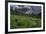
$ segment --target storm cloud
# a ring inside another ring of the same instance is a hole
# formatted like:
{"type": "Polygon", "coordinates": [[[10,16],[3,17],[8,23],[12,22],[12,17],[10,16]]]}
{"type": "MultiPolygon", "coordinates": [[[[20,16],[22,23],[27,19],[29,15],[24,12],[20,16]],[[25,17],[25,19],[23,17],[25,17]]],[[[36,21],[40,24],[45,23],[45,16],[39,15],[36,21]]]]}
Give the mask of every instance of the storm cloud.
{"type": "Polygon", "coordinates": [[[37,14],[41,13],[41,6],[32,6],[20,5],[10,5],[10,6],[13,11],[17,10],[16,11],[26,14],[30,14],[39,15],[37,14]]]}

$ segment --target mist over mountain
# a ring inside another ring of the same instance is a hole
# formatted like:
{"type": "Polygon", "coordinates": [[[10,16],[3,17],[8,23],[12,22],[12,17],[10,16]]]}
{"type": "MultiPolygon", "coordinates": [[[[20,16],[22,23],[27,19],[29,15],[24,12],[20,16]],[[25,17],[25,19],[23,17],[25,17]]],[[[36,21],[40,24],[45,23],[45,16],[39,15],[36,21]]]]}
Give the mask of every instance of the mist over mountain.
{"type": "Polygon", "coordinates": [[[10,8],[12,12],[17,12],[25,14],[29,14],[32,15],[30,14],[36,15],[40,15],[41,13],[41,6],[32,6],[20,5],[10,5],[10,8]]]}

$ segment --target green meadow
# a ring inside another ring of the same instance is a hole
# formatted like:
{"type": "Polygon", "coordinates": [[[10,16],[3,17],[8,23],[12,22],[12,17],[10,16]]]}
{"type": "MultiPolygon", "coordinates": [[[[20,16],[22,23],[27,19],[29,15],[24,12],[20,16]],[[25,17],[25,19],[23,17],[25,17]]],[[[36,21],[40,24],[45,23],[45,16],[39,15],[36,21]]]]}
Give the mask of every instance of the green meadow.
{"type": "Polygon", "coordinates": [[[37,28],[41,27],[41,17],[40,19],[38,15],[38,17],[36,16],[29,16],[17,15],[10,15],[10,27],[11,29],[20,28],[37,28]]]}

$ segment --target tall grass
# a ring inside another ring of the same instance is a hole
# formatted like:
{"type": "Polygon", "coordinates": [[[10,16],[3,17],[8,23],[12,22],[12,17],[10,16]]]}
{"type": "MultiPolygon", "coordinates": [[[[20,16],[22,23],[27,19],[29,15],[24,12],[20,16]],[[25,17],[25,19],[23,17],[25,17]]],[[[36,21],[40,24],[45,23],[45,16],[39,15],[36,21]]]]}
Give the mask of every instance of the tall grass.
{"type": "Polygon", "coordinates": [[[11,15],[10,18],[10,25],[11,29],[20,28],[37,28],[41,27],[41,19],[34,16],[30,17],[32,16],[28,16],[16,15],[11,15]]]}

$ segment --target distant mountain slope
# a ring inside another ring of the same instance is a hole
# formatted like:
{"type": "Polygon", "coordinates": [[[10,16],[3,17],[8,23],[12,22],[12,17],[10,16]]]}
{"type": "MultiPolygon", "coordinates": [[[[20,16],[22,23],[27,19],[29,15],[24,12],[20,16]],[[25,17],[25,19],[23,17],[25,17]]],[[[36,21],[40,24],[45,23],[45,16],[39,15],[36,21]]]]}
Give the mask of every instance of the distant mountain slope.
{"type": "Polygon", "coordinates": [[[10,6],[11,10],[12,11],[17,12],[15,11],[26,14],[30,14],[31,16],[31,14],[38,15],[41,13],[41,6],[25,6],[24,4],[24,6],[12,5],[10,6]]]}

